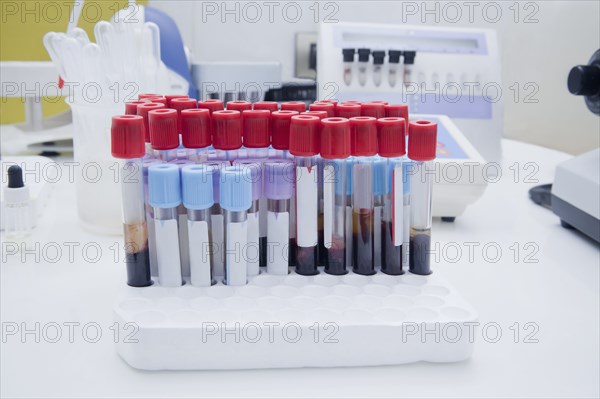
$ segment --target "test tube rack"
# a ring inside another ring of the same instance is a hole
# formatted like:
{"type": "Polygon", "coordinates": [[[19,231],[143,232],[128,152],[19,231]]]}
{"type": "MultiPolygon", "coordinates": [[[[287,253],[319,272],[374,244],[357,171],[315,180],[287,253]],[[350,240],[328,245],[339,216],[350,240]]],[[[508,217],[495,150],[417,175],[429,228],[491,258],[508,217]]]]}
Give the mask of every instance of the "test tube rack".
{"type": "Polygon", "coordinates": [[[470,357],[473,351],[472,329],[478,317],[476,312],[446,280],[440,272],[426,276],[408,274],[393,276],[380,273],[368,277],[350,272],[342,277],[322,273],[308,277],[291,273],[286,276],[270,275],[264,272],[249,279],[248,285],[238,287],[226,286],[221,283],[205,288],[194,287],[188,282],[183,287],[169,288],[155,285],[141,289],[126,286],[114,305],[115,321],[122,326],[132,326],[130,339],[117,342],[118,353],[132,367],[145,370],[204,370],[391,365],[423,361],[440,363],[461,361],[470,357]]]}

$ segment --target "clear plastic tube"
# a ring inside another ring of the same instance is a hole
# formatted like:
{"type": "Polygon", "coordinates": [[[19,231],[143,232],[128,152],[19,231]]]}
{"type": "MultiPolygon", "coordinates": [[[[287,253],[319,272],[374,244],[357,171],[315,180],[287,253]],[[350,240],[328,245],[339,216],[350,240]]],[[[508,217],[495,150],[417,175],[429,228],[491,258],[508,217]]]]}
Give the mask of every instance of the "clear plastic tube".
{"type": "Polygon", "coordinates": [[[402,64],[396,63],[391,63],[389,64],[388,75],[388,80],[390,87],[395,87],[399,78],[403,78],[403,71],[402,64]]]}
{"type": "Polygon", "coordinates": [[[432,220],[432,190],[434,162],[429,161],[427,162],[413,162],[414,168],[411,176],[410,189],[411,224],[410,239],[409,262],[409,269],[411,273],[423,275],[431,274],[430,262],[431,228],[432,220]]]}
{"type": "Polygon", "coordinates": [[[318,183],[318,156],[296,156],[296,179],[295,196],[296,218],[297,222],[296,229],[297,234],[296,241],[296,273],[303,275],[313,275],[318,274],[317,244],[318,240],[318,191],[317,187],[318,183]]]}
{"type": "Polygon", "coordinates": [[[404,218],[404,203],[408,201],[408,193],[404,188],[404,161],[402,157],[396,158],[388,158],[387,160],[385,181],[386,187],[384,198],[384,203],[383,214],[381,224],[381,230],[382,272],[392,275],[398,275],[403,274],[404,227],[405,223],[404,218]]]}
{"type": "Polygon", "coordinates": [[[381,85],[382,79],[382,66],[380,65],[374,65],[373,68],[373,82],[376,87],[378,87],[381,85]]]}
{"type": "Polygon", "coordinates": [[[155,223],[155,229],[157,249],[157,257],[159,280],[161,286],[172,287],[181,286],[183,283],[181,265],[179,241],[178,216],[177,207],[167,208],[162,208],[154,207],[155,223]]]}
{"type": "Polygon", "coordinates": [[[346,159],[335,159],[333,160],[323,159],[323,177],[322,181],[323,189],[323,243],[325,267],[325,272],[329,274],[340,275],[346,274],[345,231],[346,187],[346,159]]]}
{"type": "Polygon", "coordinates": [[[224,248],[225,272],[224,284],[234,286],[241,286],[247,284],[247,265],[245,256],[245,252],[247,244],[247,211],[232,211],[224,209],[223,214],[224,248]]]}
{"type": "Polygon", "coordinates": [[[347,86],[350,86],[352,82],[352,67],[353,63],[351,62],[344,62],[343,65],[343,77],[344,81],[347,86]]]}
{"type": "Polygon", "coordinates": [[[205,209],[188,209],[187,214],[188,235],[190,268],[190,279],[193,286],[207,287],[213,284],[212,273],[212,258],[211,249],[208,245],[212,242],[211,233],[211,221],[210,208],[205,209]]]}
{"type": "Polygon", "coordinates": [[[352,208],[353,212],[352,225],[352,233],[353,237],[352,244],[352,265],[354,273],[365,275],[371,275],[375,273],[374,260],[374,213],[373,180],[374,175],[373,168],[374,157],[358,157],[353,165],[352,178],[352,208]]]}
{"type": "Polygon", "coordinates": [[[136,287],[142,287],[152,285],[150,266],[150,256],[148,244],[148,232],[146,221],[143,166],[141,157],[125,160],[121,169],[121,176],[123,211],[124,240],[127,271],[127,281],[128,285],[136,287]]]}
{"type": "Polygon", "coordinates": [[[267,243],[268,252],[267,255],[267,273],[275,275],[287,275],[289,262],[289,232],[290,210],[290,199],[268,199],[268,220],[267,243]]]}

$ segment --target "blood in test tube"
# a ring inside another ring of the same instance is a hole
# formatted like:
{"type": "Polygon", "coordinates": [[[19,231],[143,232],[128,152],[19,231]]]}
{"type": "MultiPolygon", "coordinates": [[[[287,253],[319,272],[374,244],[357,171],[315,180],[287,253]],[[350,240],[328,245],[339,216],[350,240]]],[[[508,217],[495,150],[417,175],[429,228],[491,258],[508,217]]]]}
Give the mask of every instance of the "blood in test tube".
{"type": "Polygon", "coordinates": [[[410,131],[408,143],[408,157],[414,161],[415,170],[411,177],[411,197],[410,201],[411,211],[411,223],[409,257],[409,271],[414,274],[427,275],[431,273],[430,262],[431,231],[432,215],[431,211],[433,175],[435,171],[433,161],[436,155],[437,139],[437,123],[424,120],[418,120],[410,123],[410,131]]]}

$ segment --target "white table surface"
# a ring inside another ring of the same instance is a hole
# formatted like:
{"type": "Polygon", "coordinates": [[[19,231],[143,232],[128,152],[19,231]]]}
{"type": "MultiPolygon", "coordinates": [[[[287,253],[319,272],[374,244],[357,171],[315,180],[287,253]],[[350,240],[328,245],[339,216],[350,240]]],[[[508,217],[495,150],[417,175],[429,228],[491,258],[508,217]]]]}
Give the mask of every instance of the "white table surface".
{"type": "MultiPolygon", "coordinates": [[[[449,251],[457,245],[464,249],[460,262],[442,261],[433,268],[443,274],[479,312],[481,324],[496,322],[502,330],[502,336],[497,343],[485,342],[481,327],[476,337],[475,352],[470,360],[453,364],[435,364],[421,363],[397,366],[357,368],[182,372],[142,372],[129,367],[116,353],[111,329],[113,299],[124,280],[125,268],[113,262],[110,248],[120,238],[96,236],[79,228],[75,212],[75,187],[67,184],[56,188],[40,225],[35,231],[34,240],[46,244],[54,241],[65,250],[68,242],[97,242],[103,250],[101,261],[93,264],[84,262],[81,247],[75,250],[72,263],[67,252],[55,264],[29,256],[24,263],[14,256],[7,256],[1,267],[1,319],[4,331],[15,323],[32,329],[36,321],[43,327],[53,322],[62,326],[63,336],[57,344],[43,338],[36,344],[34,335],[3,337],[1,347],[1,397],[218,397],[249,396],[253,397],[316,396],[353,397],[372,396],[441,397],[598,397],[600,368],[599,328],[600,308],[599,289],[600,253],[598,245],[575,232],[562,228],[557,217],[549,211],[532,203],[527,192],[531,186],[552,181],[555,165],[570,156],[558,152],[526,144],[504,140],[503,175],[499,182],[490,185],[482,198],[453,223],[434,222],[434,240],[449,251]],[[519,162],[521,172],[527,172],[524,162],[535,162],[540,168],[534,177],[539,183],[514,182],[514,172],[508,167],[519,162]],[[88,343],[82,338],[81,326],[92,321],[100,325],[103,335],[97,343],[88,343]],[[538,343],[525,343],[525,322],[540,328],[534,336],[538,343]],[[496,257],[492,246],[501,248],[502,254],[496,264],[486,260],[481,249],[488,242],[488,257],[496,257]],[[63,323],[78,322],[71,344],[68,339],[68,329],[63,323]],[[470,242],[480,243],[471,262],[467,249],[470,242]],[[524,262],[532,248],[539,248],[532,257],[537,263],[524,262]],[[515,344],[514,323],[519,323],[521,333],[515,344]],[[514,245],[515,241],[521,249],[516,263],[514,245]],[[533,243],[528,250],[524,249],[526,243],[533,243]]],[[[494,338],[493,330],[488,330],[488,339],[494,338]]]]}

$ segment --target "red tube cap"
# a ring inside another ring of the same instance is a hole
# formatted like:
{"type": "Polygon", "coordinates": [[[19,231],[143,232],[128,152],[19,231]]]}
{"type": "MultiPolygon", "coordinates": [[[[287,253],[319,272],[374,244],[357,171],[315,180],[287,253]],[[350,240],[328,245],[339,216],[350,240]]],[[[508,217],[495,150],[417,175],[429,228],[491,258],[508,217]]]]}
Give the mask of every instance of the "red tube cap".
{"type": "Polygon", "coordinates": [[[345,118],[334,117],[321,120],[321,157],[328,159],[341,159],[349,157],[351,153],[351,145],[349,120],[345,118]]]}
{"type": "Polygon", "coordinates": [[[165,98],[167,102],[167,106],[170,108],[173,108],[171,102],[173,99],[180,98],[189,98],[189,96],[188,95],[176,94],[173,94],[169,95],[164,95],[165,98]]]}
{"type": "Polygon", "coordinates": [[[377,120],[379,151],[379,155],[383,157],[400,157],[406,155],[406,119],[399,117],[385,117],[377,120]]]}
{"type": "Polygon", "coordinates": [[[278,111],[279,107],[278,103],[274,101],[261,101],[259,102],[255,102],[253,106],[255,111],[256,110],[268,110],[272,112],[277,111],[278,111]]]}
{"type": "Polygon", "coordinates": [[[138,95],[138,99],[144,99],[152,97],[164,97],[160,94],[150,93],[143,93],[138,95]]]}
{"type": "Polygon", "coordinates": [[[242,112],[243,134],[243,143],[246,148],[267,148],[270,144],[270,118],[271,112],[265,109],[259,110],[245,110],[242,112]]]}
{"type": "Polygon", "coordinates": [[[320,119],[323,119],[328,117],[328,113],[325,111],[307,111],[300,114],[303,115],[307,115],[316,116],[320,119]]]}
{"type": "Polygon", "coordinates": [[[377,133],[377,119],[371,117],[358,116],[360,117],[354,117],[349,119],[351,135],[351,155],[356,156],[371,156],[376,155],[378,150],[377,133]]]}
{"type": "Polygon", "coordinates": [[[211,145],[211,126],[210,111],[206,109],[200,109],[195,108],[182,110],[180,115],[182,143],[187,148],[204,148],[211,145]]]}
{"type": "Polygon", "coordinates": [[[293,116],[292,115],[290,127],[290,154],[297,156],[313,156],[318,154],[320,150],[320,138],[319,134],[320,128],[320,118],[313,115],[300,114],[293,116]]]}
{"type": "Polygon", "coordinates": [[[409,122],[409,131],[410,131],[408,143],[408,157],[413,160],[420,161],[429,161],[435,159],[437,146],[437,123],[424,120],[409,122]]]}
{"type": "Polygon", "coordinates": [[[151,142],[149,128],[148,117],[148,113],[153,110],[164,109],[166,105],[159,103],[153,103],[147,102],[149,103],[139,104],[137,107],[137,115],[142,116],[144,123],[144,132],[145,142],[149,143],[151,142]]]}
{"type": "Polygon", "coordinates": [[[328,117],[334,117],[335,115],[335,104],[329,102],[319,101],[321,102],[316,102],[312,104],[310,104],[309,109],[309,110],[314,111],[326,111],[328,115],[328,117]]]}
{"type": "Polygon", "coordinates": [[[285,110],[301,112],[305,112],[306,110],[306,105],[304,102],[298,101],[289,101],[291,102],[286,102],[282,103],[280,108],[282,111],[285,110]]]}
{"type": "Polygon", "coordinates": [[[168,150],[177,148],[179,145],[179,135],[177,129],[177,111],[173,109],[157,109],[149,112],[148,116],[151,144],[153,149],[160,150],[168,150]]]}
{"type": "Polygon", "coordinates": [[[251,103],[247,101],[228,101],[226,105],[226,109],[229,110],[236,110],[240,112],[244,111],[245,110],[252,110],[252,103],[251,103]]]}
{"type": "Polygon", "coordinates": [[[167,101],[165,97],[161,96],[156,96],[154,97],[146,97],[142,100],[145,100],[156,103],[160,103],[166,106],[167,106],[167,101]]]}
{"type": "Polygon", "coordinates": [[[219,111],[215,111],[211,114],[213,125],[213,145],[215,149],[226,150],[230,150],[239,149],[242,145],[242,129],[241,112],[234,110],[221,110],[219,111]]]}
{"type": "Polygon", "coordinates": [[[284,110],[271,112],[271,143],[273,148],[280,150],[289,150],[289,134],[291,119],[293,115],[298,115],[298,111],[284,110]]]}
{"type": "Polygon", "coordinates": [[[361,105],[362,103],[361,101],[355,100],[347,100],[343,101],[339,104],[357,104],[361,105]]]}
{"type": "Polygon", "coordinates": [[[339,117],[349,118],[361,116],[361,105],[358,103],[341,103],[336,105],[335,110],[336,116],[339,117]]]}
{"type": "Polygon", "coordinates": [[[313,103],[322,102],[330,103],[334,104],[334,107],[338,102],[338,101],[333,99],[326,99],[322,100],[318,100],[313,103]]]}
{"type": "Polygon", "coordinates": [[[112,116],[111,135],[111,152],[113,157],[123,159],[141,158],[145,155],[144,132],[144,124],[142,116],[132,115],[112,116]]]}
{"type": "Polygon", "coordinates": [[[397,117],[404,118],[407,123],[409,119],[409,114],[408,105],[406,104],[390,104],[384,106],[385,112],[385,117],[397,117]]]}
{"type": "Polygon", "coordinates": [[[381,118],[385,117],[385,104],[379,102],[375,102],[371,101],[373,102],[361,103],[361,116],[370,116],[376,118],[381,118]]]}
{"type": "Polygon", "coordinates": [[[221,100],[211,99],[207,99],[209,100],[202,101],[198,101],[197,107],[200,108],[205,109],[209,109],[209,110],[211,114],[216,111],[224,110],[224,106],[222,101],[221,100]]]}
{"type": "Polygon", "coordinates": [[[187,97],[183,98],[184,97],[177,97],[170,100],[170,108],[175,109],[178,114],[178,132],[182,133],[181,132],[181,111],[187,109],[193,109],[197,107],[197,102],[195,99],[187,97]]]}
{"type": "Polygon", "coordinates": [[[137,115],[137,107],[138,105],[147,103],[147,101],[133,101],[129,102],[125,102],[125,114],[128,115],[137,115]]]}

